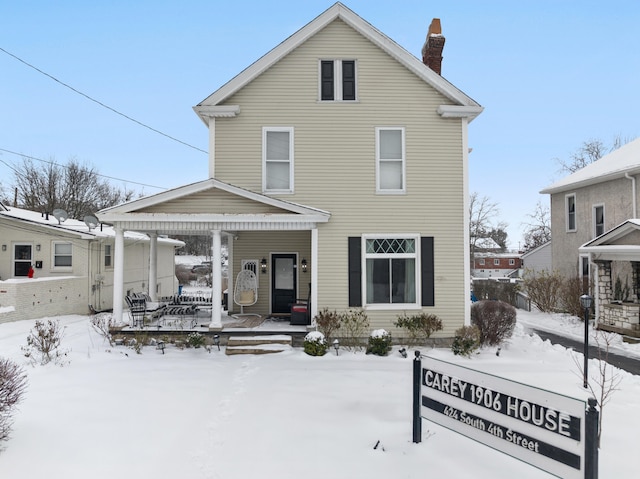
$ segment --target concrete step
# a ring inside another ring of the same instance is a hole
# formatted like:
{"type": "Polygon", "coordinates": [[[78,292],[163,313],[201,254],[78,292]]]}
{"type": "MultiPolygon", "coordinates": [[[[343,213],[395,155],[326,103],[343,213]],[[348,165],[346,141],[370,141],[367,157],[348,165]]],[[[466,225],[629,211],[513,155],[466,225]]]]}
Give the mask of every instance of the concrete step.
{"type": "Polygon", "coordinates": [[[292,337],[287,335],[265,335],[263,336],[235,336],[229,337],[225,352],[227,355],[246,354],[268,354],[282,352],[291,349],[292,337]]]}

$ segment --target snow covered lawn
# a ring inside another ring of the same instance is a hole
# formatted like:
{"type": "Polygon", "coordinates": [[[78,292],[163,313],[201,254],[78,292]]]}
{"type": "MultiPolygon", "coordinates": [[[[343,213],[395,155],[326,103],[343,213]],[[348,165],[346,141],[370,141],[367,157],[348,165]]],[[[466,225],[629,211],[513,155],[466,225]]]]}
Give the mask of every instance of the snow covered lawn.
{"type": "MultiPolygon", "coordinates": [[[[322,357],[309,357],[298,347],[279,354],[256,356],[226,356],[223,351],[167,347],[165,354],[148,346],[140,355],[123,346],[111,348],[90,327],[88,317],[68,316],[59,319],[67,326],[63,347],[71,349],[69,366],[25,367],[30,381],[26,395],[14,417],[13,433],[0,456],[0,477],[10,479],[218,478],[222,479],[271,478],[469,478],[522,479],[549,478],[548,474],[427,421],[423,420],[423,443],[412,444],[411,413],[412,352],[406,360],[395,349],[387,358],[343,351],[337,357],[333,351],[322,357]]],[[[513,337],[496,357],[495,348],[484,350],[471,360],[453,356],[449,350],[422,350],[425,354],[578,398],[586,398],[581,377],[571,356],[577,354],[526,334],[522,324],[543,324],[570,332],[581,324],[572,319],[519,312],[519,324],[513,337]]],[[[600,478],[628,478],[638,476],[634,460],[640,428],[640,378],[621,371],[622,383],[604,410],[604,429],[600,460],[600,478]]],[[[0,355],[24,363],[20,349],[35,321],[0,324],[0,355]]],[[[640,356],[639,347],[625,347],[627,354],[640,356]]]]}

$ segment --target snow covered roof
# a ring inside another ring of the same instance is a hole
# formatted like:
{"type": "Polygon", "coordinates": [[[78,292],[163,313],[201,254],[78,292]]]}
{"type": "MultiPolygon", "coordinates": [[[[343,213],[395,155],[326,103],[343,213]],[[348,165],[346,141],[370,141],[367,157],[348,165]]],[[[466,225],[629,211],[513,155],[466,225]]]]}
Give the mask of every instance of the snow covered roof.
{"type": "Polygon", "coordinates": [[[624,177],[625,173],[634,174],[640,173],[640,138],[628,143],[616,150],[540,191],[541,194],[552,194],[580,187],[586,186],[624,177]]]}
{"type": "MultiPolygon", "coordinates": [[[[84,221],[76,220],[70,218],[59,224],[58,220],[52,215],[14,207],[8,207],[0,203],[0,220],[4,217],[19,221],[36,225],[46,228],[50,228],[60,230],[74,234],[83,239],[89,239],[115,237],[115,231],[113,227],[105,224],[101,224],[94,228],[90,228],[84,221]]],[[[140,241],[148,241],[149,237],[145,234],[132,231],[125,231],[125,239],[140,241]]],[[[175,239],[159,237],[157,242],[170,243],[180,247],[185,244],[175,239]]]]}

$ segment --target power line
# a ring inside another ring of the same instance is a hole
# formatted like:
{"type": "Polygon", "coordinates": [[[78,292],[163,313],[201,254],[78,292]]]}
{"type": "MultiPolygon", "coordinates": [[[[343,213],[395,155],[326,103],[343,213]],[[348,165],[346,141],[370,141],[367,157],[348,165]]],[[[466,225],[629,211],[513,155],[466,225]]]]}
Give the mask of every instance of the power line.
{"type": "Polygon", "coordinates": [[[0,51],[1,51],[17,60],[27,66],[33,69],[63,86],[93,102],[141,126],[161,135],[186,146],[206,154],[209,152],[178,139],[163,132],[141,122],[99,101],[67,84],[29,63],[17,56],[0,47],[0,51]]]}
{"type": "MultiPolygon", "coordinates": [[[[25,158],[49,164],[58,167],[67,168],[67,165],[62,165],[53,161],[48,160],[44,160],[40,158],[18,153],[4,148],[0,148],[0,151],[4,152],[25,158]]],[[[167,190],[168,188],[123,179],[97,173],[94,173],[98,176],[111,180],[134,184],[141,186],[164,190],[167,190]]],[[[20,174],[18,170],[11,164],[4,161],[0,159],[0,162],[4,164],[12,170],[15,174],[20,174]]]]}

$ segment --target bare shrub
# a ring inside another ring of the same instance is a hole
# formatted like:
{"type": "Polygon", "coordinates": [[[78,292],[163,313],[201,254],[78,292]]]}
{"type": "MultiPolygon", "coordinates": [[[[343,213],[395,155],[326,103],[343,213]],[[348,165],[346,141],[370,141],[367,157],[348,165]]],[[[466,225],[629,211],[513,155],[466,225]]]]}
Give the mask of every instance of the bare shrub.
{"type": "Polygon", "coordinates": [[[59,321],[50,319],[46,321],[36,320],[35,326],[30,332],[27,338],[27,345],[21,347],[24,356],[28,358],[33,365],[38,364],[45,365],[51,362],[57,365],[63,366],[69,362],[66,358],[69,351],[60,349],[61,343],[64,336],[64,327],[61,327],[59,321]]]}
{"type": "Polygon", "coordinates": [[[540,311],[549,313],[556,311],[560,303],[564,279],[557,271],[551,272],[544,270],[536,272],[527,269],[524,274],[524,287],[528,296],[531,301],[540,311]]]}
{"type": "Polygon", "coordinates": [[[437,315],[422,312],[408,317],[405,312],[404,314],[398,316],[396,321],[392,324],[398,328],[402,329],[408,334],[410,346],[415,346],[424,343],[435,332],[443,329],[442,320],[437,315]]]}
{"type": "Polygon", "coordinates": [[[517,295],[520,290],[520,285],[516,283],[505,282],[489,279],[476,279],[473,283],[473,291],[478,300],[489,299],[503,301],[512,304],[516,304],[517,299],[517,295]]]}
{"type": "Polygon", "coordinates": [[[512,306],[504,302],[498,301],[478,301],[471,306],[471,323],[480,329],[480,343],[482,346],[489,345],[498,345],[511,336],[515,327],[516,319],[516,309],[512,306]]]}
{"type": "Polygon", "coordinates": [[[110,332],[110,327],[112,319],[112,313],[99,313],[92,316],[90,322],[94,330],[108,342],[110,346],[114,346],[114,341],[112,336],[110,332]]]}
{"type": "Polygon", "coordinates": [[[562,310],[566,313],[579,318],[584,315],[584,309],[580,303],[580,296],[586,293],[582,279],[577,276],[572,277],[565,277],[563,280],[560,293],[561,299],[562,310]]]}
{"type": "Polygon", "coordinates": [[[0,358],[0,442],[5,441],[9,438],[12,424],[12,415],[16,406],[21,400],[26,389],[27,381],[26,374],[22,368],[15,363],[7,359],[0,358]]]}
{"type": "Polygon", "coordinates": [[[314,319],[317,325],[318,329],[328,340],[333,338],[335,333],[341,326],[340,322],[341,318],[339,314],[335,311],[329,311],[329,309],[325,307],[321,311],[317,313],[314,319]]]}
{"type": "Polygon", "coordinates": [[[369,320],[363,309],[352,309],[340,315],[340,326],[342,342],[346,349],[352,351],[358,351],[364,349],[368,340],[369,320]]]}

